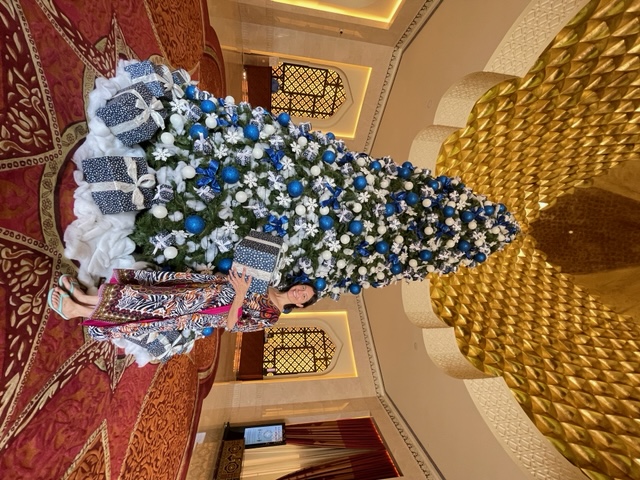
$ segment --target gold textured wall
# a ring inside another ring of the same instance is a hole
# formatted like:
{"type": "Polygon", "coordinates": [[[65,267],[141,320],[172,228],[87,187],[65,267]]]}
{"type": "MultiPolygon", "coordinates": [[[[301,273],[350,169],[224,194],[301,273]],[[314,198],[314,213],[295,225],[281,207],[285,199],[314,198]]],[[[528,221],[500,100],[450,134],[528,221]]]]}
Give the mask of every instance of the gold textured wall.
{"type": "Polygon", "coordinates": [[[572,462],[591,479],[640,478],[640,319],[621,316],[574,283],[571,276],[562,273],[539,248],[529,226],[540,217],[541,204],[553,204],[559,198],[588,185],[593,178],[626,161],[637,161],[640,144],[640,0],[592,0],[556,37],[525,77],[502,82],[485,93],[472,110],[466,127],[452,134],[444,143],[437,161],[438,173],[463,177],[468,185],[492,199],[506,203],[523,225],[523,234],[502,253],[492,256],[484,265],[449,276],[431,279],[432,305],[441,318],[454,327],[459,346],[468,359],[482,371],[504,377],[516,399],[541,432],[572,462]]]}

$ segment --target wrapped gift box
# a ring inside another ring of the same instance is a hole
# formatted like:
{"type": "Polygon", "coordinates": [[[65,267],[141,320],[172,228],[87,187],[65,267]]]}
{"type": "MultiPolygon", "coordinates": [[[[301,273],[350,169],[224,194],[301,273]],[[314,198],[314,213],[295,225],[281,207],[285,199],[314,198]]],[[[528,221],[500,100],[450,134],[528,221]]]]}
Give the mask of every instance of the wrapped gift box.
{"type": "Polygon", "coordinates": [[[125,339],[137,345],[147,351],[151,363],[165,363],[171,358],[176,355],[189,353],[193,348],[195,342],[198,338],[202,338],[202,335],[192,330],[174,330],[170,331],[157,332],[135,336],[129,336],[125,339]]]}
{"type": "Polygon", "coordinates": [[[280,261],[280,257],[282,250],[282,238],[266,233],[252,230],[249,235],[239,242],[235,248],[234,255],[233,268],[240,272],[245,268],[248,274],[253,277],[249,292],[265,294],[269,285],[275,281],[278,277],[278,268],[280,261]]]}
{"type": "Polygon", "coordinates": [[[129,146],[149,140],[159,128],[164,128],[164,120],[167,114],[161,102],[155,98],[143,83],[136,83],[129,88],[118,93],[111,99],[107,101],[105,106],[97,110],[96,114],[106,125],[111,131],[124,145],[129,146]]]}
{"type": "Polygon", "coordinates": [[[148,60],[128,65],[124,69],[130,76],[134,83],[142,82],[156,98],[160,98],[165,97],[171,99],[173,95],[174,79],[171,71],[167,66],[160,64],[156,64],[148,60]]]}
{"type": "Polygon", "coordinates": [[[82,163],[82,169],[86,181],[91,184],[90,188],[93,199],[103,214],[111,214],[144,209],[150,207],[155,195],[155,175],[150,173],[144,157],[105,156],[85,159],[82,163]]]}

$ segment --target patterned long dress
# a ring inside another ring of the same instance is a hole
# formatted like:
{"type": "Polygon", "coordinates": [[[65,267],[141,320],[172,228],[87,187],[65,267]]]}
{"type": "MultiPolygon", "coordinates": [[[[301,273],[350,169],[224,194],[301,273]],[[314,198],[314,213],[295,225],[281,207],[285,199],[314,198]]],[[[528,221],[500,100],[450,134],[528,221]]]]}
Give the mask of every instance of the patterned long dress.
{"type": "MultiPolygon", "coordinates": [[[[90,317],[83,322],[92,338],[101,341],[140,336],[155,333],[188,330],[200,332],[207,327],[226,328],[227,317],[235,292],[227,277],[183,272],[163,272],[115,269],[111,282],[100,286],[98,304],[90,317]]],[[[238,314],[238,321],[231,331],[242,332],[262,330],[276,323],[281,313],[274,303],[265,295],[250,293],[245,298],[238,314]]]]}

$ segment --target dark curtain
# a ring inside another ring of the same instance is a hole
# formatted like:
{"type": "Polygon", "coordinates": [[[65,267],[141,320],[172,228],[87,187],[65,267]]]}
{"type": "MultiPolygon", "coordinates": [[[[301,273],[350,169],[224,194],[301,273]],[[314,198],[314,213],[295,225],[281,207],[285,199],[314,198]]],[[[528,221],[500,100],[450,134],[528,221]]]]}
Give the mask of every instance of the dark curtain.
{"type": "Polygon", "coordinates": [[[282,477],[278,480],[312,480],[316,479],[333,480],[376,480],[400,476],[371,418],[358,418],[333,421],[290,425],[286,426],[286,440],[288,444],[302,445],[312,447],[328,447],[345,449],[345,457],[327,463],[306,468],[282,477]]]}

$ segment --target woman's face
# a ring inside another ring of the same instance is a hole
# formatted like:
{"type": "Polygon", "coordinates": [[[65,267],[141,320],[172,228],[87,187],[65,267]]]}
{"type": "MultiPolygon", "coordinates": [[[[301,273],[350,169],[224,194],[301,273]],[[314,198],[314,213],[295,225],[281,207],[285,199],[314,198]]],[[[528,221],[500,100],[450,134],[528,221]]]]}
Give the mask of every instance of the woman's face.
{"type": "Polygon", "coordinates": [[[301,308],[303,304],[312,298],[314,294],[313,288],[308,285],[295,285],[287,292],[289,301],[297,306],[301,308]]]}

